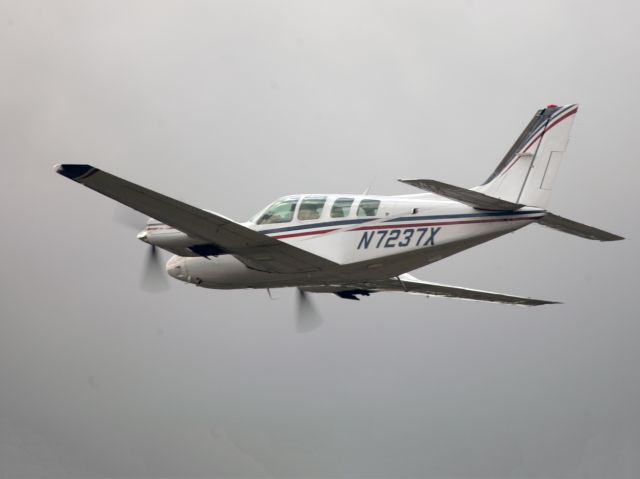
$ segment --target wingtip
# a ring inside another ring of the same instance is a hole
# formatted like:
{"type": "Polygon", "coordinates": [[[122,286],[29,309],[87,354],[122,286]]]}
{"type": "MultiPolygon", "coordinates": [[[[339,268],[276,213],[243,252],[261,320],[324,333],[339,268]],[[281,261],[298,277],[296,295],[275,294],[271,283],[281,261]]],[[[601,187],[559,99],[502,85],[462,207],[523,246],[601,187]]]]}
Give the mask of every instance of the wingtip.
{"type": "Polygon", "coordinates": [[[80,179],[85,178],[99,170],[90,165],[84,164],[58,164],[54,166],[55,172],[59,174],[68,178],[76,181],[80,179]]]}
{"type": "Polygon", "coordinates": [[[522,305],[529,306],[539,306],[552,305],[563,304],[565,303],[559,301],[541,300],[531,298],[527,298],[526,302],[522,303],[522,305]]]}
{"type": "Polygon", "coordinates": [[[627,238],[611,233],[609,234],[611,235],[609,238],[605,239],[601,239],[600,241],[604,241],[608,242],[615,241],[621,241],[626,239],[627,238]]]}

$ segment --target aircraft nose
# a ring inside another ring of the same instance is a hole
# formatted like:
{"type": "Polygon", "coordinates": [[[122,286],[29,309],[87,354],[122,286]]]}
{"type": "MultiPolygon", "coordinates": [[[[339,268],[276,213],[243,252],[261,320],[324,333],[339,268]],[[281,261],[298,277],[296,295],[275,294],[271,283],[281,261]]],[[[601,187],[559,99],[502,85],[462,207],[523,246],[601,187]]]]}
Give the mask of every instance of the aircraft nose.
{"type": "Polygon", "coordinates": [[[175,255],[174,254],[166,264],[166,270],[169,275],[174,278],[183,281],[187,281],[187,274],[185,264],[185,258],[175,255]]]}

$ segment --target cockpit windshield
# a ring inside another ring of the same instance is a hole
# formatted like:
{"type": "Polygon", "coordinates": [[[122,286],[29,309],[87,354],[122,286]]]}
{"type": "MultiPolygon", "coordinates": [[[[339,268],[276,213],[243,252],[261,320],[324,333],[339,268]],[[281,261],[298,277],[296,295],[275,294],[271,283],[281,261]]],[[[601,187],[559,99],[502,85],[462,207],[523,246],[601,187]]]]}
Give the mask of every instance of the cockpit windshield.
{"type": "Polygon", "coordinates": [[[299,197],[287,197],[276,201],[267,208],[254,222],[259,225],[264,224],[286,223],[292,221],[295,209],[299,199],[299,197]]]}

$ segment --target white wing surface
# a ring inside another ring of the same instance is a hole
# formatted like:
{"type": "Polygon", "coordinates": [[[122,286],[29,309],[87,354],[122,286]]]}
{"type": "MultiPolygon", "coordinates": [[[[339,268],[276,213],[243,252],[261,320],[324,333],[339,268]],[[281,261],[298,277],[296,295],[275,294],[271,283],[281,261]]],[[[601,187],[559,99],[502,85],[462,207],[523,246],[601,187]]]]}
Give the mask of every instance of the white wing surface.
{"type": "Polygon", "coordinates": [[[338,267],[336,263],[243,226],[221,215],[205,211],[120,178],[88,165],[65,164],[56,166],[56,172],[102,194],[175,228],[192,237],[210,242],[221,250],[236,257],[250,268],[271,273],[302,273],[326,270],[338,267]]]}

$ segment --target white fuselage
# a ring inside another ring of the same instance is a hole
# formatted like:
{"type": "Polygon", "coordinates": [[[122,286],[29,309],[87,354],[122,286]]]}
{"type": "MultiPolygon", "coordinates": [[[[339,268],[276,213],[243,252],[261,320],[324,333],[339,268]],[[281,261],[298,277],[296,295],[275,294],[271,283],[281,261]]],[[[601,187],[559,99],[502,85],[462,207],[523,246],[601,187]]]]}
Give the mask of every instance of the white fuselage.
{"type": "Polygon", "coordinates": [[[233,256],[217,250],[215,246],[204,243],[170,227],[151,220],[143,234],[144,240],[177,254],[166,263],[169,274],[177,279],[204,287],[222,289],[283,287],[344,282],[347,277],[352,282],[389,278],[415,269],[520,228],[544,216],[545,210],[526,207],[516,211],[492,211],[480,210],[430,194],[402,196],[325,195],[297,195],[278,200],[290,203],[289,218],[271,217],[266,213],[276,202],[243,225],[338,263],[335,271],[298,274],[281,274],[252,270],[233,256]],[[308,203],[319,198],[323,200],[322,206],[313,210],[313,214],[304,211],[306,198],[308,203]],[[377,258],[396,256],[398,260],[377,265],[377,258]],[[344,208],[346,200],[354,200],[344,208]],[[376,204],[375,210],[367,207],[376,204]]]}

